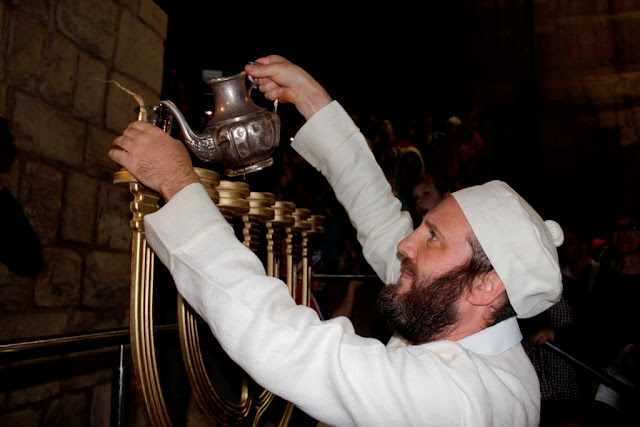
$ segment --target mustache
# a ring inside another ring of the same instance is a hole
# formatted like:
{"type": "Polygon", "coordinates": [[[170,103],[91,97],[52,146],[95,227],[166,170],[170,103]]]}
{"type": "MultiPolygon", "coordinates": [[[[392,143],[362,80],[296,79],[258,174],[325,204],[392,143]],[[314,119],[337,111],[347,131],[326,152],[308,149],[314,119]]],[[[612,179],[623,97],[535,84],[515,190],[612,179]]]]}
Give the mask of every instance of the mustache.
{"type": "Polygon", "coordinates": [[[418,276],[417,266],[416,262],[408,258],[404,258],[401,262],[401,271],[408,274],[414,278],[414,279],[418,276]]]}

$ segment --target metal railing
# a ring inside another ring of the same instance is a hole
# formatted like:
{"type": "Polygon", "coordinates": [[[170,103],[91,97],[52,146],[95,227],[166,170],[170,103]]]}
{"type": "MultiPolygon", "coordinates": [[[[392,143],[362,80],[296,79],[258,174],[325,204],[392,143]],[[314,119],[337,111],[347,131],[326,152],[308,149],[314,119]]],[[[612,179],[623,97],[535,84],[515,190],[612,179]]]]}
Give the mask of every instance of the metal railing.
{"type": "MultiPolygon", "coordinates": [[[[111,426],[122,426],[126,425],[125,419],[127,373],[125,365],[125,346],[130,345],[130,333],[129,328],[119,328],[86,333],[31,338],[26,340],[13,340],[0,343],[0,370],[10,369],[22,363],[44,358],[48,362],[58,357],[65,357],[71,354],[88,352],[96,350],[106,350],[110,348],[118,349],[117,365],[112,368],[110,419],[111,426]]],[[[153,328],[156,334],[177,332],[177,324],[169,324],[153,328]]]]}

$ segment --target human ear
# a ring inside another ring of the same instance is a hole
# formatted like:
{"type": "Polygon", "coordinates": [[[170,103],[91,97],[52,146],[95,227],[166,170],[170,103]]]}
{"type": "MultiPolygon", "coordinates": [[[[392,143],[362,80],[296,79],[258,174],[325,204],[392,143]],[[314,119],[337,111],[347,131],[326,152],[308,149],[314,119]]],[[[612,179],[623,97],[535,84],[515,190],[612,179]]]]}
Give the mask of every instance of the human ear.
{"type": "Polygon", "coordinates": [[[499,296],[506,290],[502,281],[494,270],[491,270],[490,272],[483,274],[475,279],[472,288],[467,297],[467,300],[470,304],[478,306],[486,306],[491,304],[499,296]]]}

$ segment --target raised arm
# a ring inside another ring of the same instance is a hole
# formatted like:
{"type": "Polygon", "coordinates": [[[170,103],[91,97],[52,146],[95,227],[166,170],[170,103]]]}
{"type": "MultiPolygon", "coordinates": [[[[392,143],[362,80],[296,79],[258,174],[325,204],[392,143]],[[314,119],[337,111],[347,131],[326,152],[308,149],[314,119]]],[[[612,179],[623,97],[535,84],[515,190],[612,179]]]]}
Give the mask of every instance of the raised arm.
{"type": "Polygon", "coordinates": [[[394,283],[399,275],[400,265],[396,247],[397,243],[413,230],[410,217],[401,212],[400,206],[370,149],[364,137],[348,115],[337,102],[333,101],[324,88],[300,67],[279,56],[272,55],[258,59],[258,65],[247,65],[245,69],[249,75],[258,79],[259,87],[268,99],[294,103],[307,122],[293,140],[292,147],[327,178],[339,200],[347,211],[352,222],[356,228],[366,259],[385,283],[394,283]]]}

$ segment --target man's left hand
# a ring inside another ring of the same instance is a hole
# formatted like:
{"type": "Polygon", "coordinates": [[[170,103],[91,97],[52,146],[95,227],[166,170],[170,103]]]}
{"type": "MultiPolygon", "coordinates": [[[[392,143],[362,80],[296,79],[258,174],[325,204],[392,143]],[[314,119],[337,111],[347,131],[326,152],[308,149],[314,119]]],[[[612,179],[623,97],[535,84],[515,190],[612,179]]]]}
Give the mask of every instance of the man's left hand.
{"type": "Polygon", "coordinates": [[[170,200],[179,190],[192,183],[199,182],[199,178],[193,169],[191,159],[187,150],[183,143],[171,137],[159,128],[149,123],[142,121],[134,121],[126,128],[122,135],[114,139],[113,146],[108,153],[110,158],[125,168],[144,185],[161,193],[166,201],[170,200]]]}

